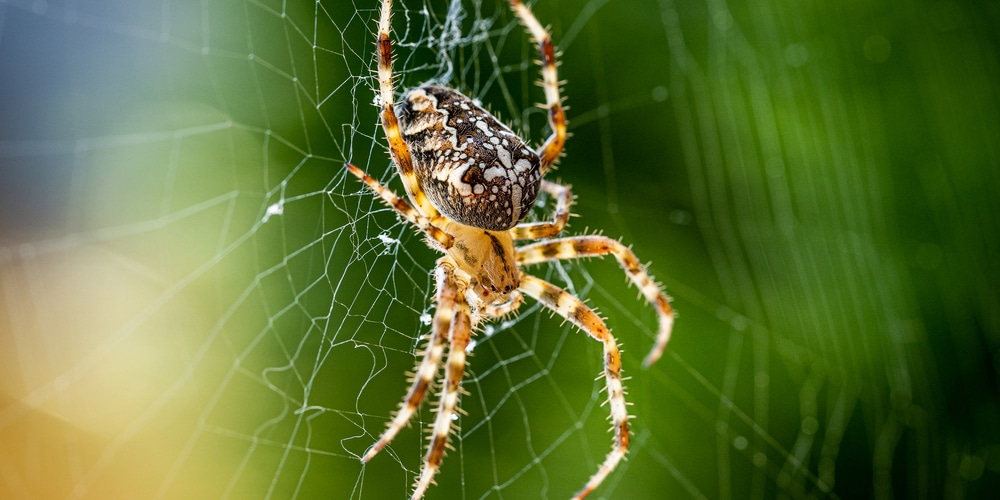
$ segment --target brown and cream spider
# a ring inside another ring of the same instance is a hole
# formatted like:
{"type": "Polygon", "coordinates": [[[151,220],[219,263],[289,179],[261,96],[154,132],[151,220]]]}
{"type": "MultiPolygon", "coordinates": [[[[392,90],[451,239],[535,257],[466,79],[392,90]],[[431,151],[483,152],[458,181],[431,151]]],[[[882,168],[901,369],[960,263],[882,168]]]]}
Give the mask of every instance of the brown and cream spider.
{"type": "Polygon", "coordinates": [[[500,317],[517,310],[527,294],[603,344],[603,369],[614,432],[614,446],[600,467],[575,498],[582,498],[595,489],[626,455],[630,439],[618,344],[600,317],[576,297],[550,283],[521,271],[522,266],[560,259],[614,255],[628,276],[658,312],[659,328],[654,346],[643,362],[648,366],[660,357],[671,334],[673,317],[669,300],[629,249],[617,241],[600,235],[581,235],[554,239],[568,222],[572,197],[569,187],[541,178],[562,154],[566,136],[566,121],[561,101],[554,48],[549,34],[520,0],[509,0],[510,6],[537,42],[542,62],[542,80],[552,135],[535,151],[477,103],[453,89],[427,84],[408,91],[397,105],[394,94],[390,32],[391,0],[382,0],[377,36],[377,56],[382,126],[389,143],[390,153],[404,185],[409,203],[351,164],[346,167],[397,212],[427,235],[428,244],[446,255],[438,259],[434,270],[437,303],[430,341],[400,408],[377,442],[361,458],[367,463],[409,422],[434,381],[446,349],[445,378],[426,456],[411,498],[420,499],[433,480],[445,452],[457,406],[471,333],[479,320],[500,317]],[[555,213],[551,222],[520,223],[532,207],[541,189],[555,199],[555,213]],[[515,241],[537,240],[517,247],[515,241]]]}

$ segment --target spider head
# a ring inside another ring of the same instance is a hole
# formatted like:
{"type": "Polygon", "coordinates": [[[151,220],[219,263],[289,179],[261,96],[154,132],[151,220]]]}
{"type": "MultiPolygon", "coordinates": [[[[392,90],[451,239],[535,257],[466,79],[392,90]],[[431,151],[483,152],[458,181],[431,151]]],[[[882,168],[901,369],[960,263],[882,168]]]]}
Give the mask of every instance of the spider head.
{"type": "Polygon", "coordinates": [[[520,274],[516,262],[513,240],[509,232],[501,231],[490,231],[452,223],[446,230],[456,238],[454,244],[447,252],[455,261],[458,267],[470,275],[470,289],[486,303],[495,304],[506,302],[512,293],[520,284],[520,274]]]}

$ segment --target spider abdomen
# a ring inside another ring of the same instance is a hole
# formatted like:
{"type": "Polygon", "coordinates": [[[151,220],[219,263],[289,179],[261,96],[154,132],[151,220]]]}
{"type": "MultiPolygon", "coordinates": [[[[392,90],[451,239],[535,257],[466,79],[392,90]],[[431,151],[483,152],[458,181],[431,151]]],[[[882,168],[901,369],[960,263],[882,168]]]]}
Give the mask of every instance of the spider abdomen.
{"type": "Polygon", "coordinates": [[[483,108],[459,92],[442,86],[425,85],[407,92],[396,109],[403,137],[409,148],[418,182],[434,206],[448,218],[462,224],[494,231],[508,230],[517,224],[530,210],[538,195],[541,179],[540,158],[520,138],[483,108]]]}

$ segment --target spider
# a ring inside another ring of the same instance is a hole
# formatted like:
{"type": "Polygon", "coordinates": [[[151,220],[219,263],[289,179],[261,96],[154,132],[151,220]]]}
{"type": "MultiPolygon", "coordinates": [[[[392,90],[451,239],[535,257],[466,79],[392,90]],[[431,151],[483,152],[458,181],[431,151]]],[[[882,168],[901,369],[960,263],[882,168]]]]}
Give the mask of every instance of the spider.
{"type": "Polygon", "coordinates": [[[399,103],[395,101],[390,33],[391,0],[382,0],[377,30],[377,57],[381,124],[388,141],[390,154],[406,190],[408,202],[353,165],[345,166],[395,211],[425,234],[429,245],[444,254],[435,264],[436,305],[429,342],[398,412],[375,444],[360,459],[366,464],[406,426],[437,378],[440,364],[446,353],[444,381],[426,455],[411,498],[421,499],[441,465],[452,428],[472,330],[480,320],[502,317],[517,310],[527,295],[564,318],[603,345],[603,370],[614,433],[613,449],[575,498],[582,498],[599,486],[627,453],[630,439],[619,346],[601,318],[576,297],[554,285],[522,271],[523,266],[561,259],[613,255],[658,314],[659,326],[656,341],[643,363],[651,366],[663,353],[673,326],[673,313],[667,297],[630,250],[618,241],[599,235],[582,235],[557,238],[569,220],[572,197],[570,187],[542,179],[563,152],[567,123],[561,101],[555,52],[549,33],[520,0],[509,0],[510,7],[538,45],[542,63],[542,79],[551,134],[536,151],[474,101],[453,89],[428,83],[406,92],[399,103]],[[555,199],[555,212],[550,222],[521,222],[542,190],[555,199]],[[515,246],[526,239],[535,242],[515,246]]]}

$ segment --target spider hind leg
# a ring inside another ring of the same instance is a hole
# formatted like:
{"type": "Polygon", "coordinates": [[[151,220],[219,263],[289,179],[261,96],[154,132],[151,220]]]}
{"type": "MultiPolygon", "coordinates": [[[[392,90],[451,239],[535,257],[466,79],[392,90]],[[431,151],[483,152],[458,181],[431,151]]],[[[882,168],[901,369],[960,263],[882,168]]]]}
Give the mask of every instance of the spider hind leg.
{"type": "Polygon", "coordinates": [[[439,214],[418,184],[409,148],[403,138],[395,108],[395,99],[393,82],[392,43],[390,35],[392,0],[383,0],[378,23],[377,50],[379,93],[381,108],[381,123],[390,147],[390,153],[403,181],[407,195],[422,215],[434,220],[439,214]]]}
{"type": "Polygon", "coordinates": [[[528,7],[519,0],[509,0],[511,8],[521,21],[537,43],[542,64],[542,85],[545,91],[546,99],[545,107],[548,111],[549,122],[552,132],[550,136],[537,151],[541,161],[541,167],[543,175],[553,165],[562,153],[566,138],[567,123],[560,93],[560,83],[558,79],[556,53],[550,35],[537,19],[528,7]]]}
{"type": "Polygon", "coordinates": [[[567,224],[571,214],[570,209],[573,199],[570,186],[543,180],[540,188],[557,201],[552,221],[540,222],[527,222],[519,224],[511,231],[515,240],[550,238],[559,234],[567,224]]]}

